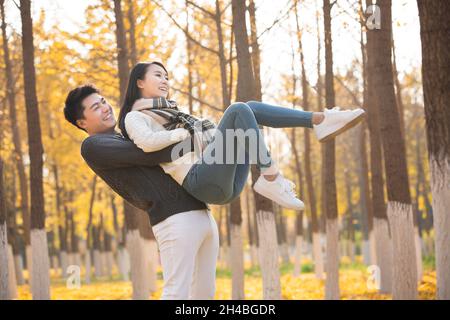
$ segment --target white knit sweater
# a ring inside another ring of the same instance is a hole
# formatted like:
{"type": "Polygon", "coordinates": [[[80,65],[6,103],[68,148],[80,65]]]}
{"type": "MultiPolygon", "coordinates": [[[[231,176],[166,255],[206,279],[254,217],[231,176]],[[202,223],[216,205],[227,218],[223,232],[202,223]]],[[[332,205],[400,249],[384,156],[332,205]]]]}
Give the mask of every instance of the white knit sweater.
{"type": "MultiPolygon", "coordinates": [[[[167,120],[155,114],[151,116],[139,111],[139,106],[135,108],[136,103],[132,111],[127,114],[125,118],[125,128],[130,139],[141,149],[145,152],[152,152],[160,150],[173,144],[182,141],[190,136],[189,131],[183,128],[179,128],[172,130],[165,129],[163,125],[167,120]]],[[[181,185],[185,177],[193,165],[198,159],[194,152],[189,152],[173,162],[159,164],[163,170],[181,185]]],[[[140,104],[142,107],[142,98],[140,104]]]]}

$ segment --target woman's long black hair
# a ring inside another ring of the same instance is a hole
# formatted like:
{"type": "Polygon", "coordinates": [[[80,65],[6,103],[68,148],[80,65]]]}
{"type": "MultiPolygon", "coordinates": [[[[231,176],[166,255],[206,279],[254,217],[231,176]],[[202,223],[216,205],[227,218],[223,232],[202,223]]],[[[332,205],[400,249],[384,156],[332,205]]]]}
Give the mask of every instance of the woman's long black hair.
{"type": "Polygon", "coordinates": [[[126,115],[130,112],[135,101],[141,98],[141,94],[140,89],[137,85],[137,80],[145,80],[145,75],[150,65],[155,64],[163,68],[167,72],[166,68],[162,63],[158,62],[138,62],[133,68],[129,75],[129,79],[124,101],[121,107],[119,115],[118,122],[119,128],[126,139],[130,139],[128,135],[125,128],[125,119],[126,115]]]}

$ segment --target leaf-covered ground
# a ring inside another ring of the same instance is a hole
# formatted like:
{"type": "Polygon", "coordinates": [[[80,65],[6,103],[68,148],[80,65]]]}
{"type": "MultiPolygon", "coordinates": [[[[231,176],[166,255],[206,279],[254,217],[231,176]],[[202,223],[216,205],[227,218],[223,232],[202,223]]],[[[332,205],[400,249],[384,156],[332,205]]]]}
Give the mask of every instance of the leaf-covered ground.
{"type": "MultiPolygon", "coordinates": [[[[66,286],[66,282],[57,275],[52,273],[51,299],[66,300],[114,300],[131,298],[131,283],[123,281],[116,276],[111,279],[104,278],[93,280],[91,284],[82,283],[79,289],[70,289],[66,286]]],[[[302,274],[298,277],[294,277],[292,264],[281,266],[282,298],[287,300],[314,299],[324,299],[324,280],[317,280],[311,269],[310,265],[307,263],[302,265],[302,274]]],[[[375,299],[379,300],[392,299],[390,295],[379,294],[376,289],[370,289],[368,285],[369,273],[366,266],[359,264],[341,264],[339,276],[341,299],[375,299]]],[[[262,281],[259,269],[248,266],[245,273],[245,299],[262,299],[262,281]]],[[[425,268],[424,276],[418,287],[420,299],[435,299],[436,291],[436,272],[430,268],[425,268]]],[[[231,298],[231,275],[230,270],[218,269],[216,284],[216,299],[227,300],[231,298]]],[[[18,287],[19,299],[32,299],[28,284],[18,287]]],[[[161,277],[161,273],[159,269],[157,282],[158,290],[150,295],[150,299],[160,299],[163,283],[161,277]]]]}

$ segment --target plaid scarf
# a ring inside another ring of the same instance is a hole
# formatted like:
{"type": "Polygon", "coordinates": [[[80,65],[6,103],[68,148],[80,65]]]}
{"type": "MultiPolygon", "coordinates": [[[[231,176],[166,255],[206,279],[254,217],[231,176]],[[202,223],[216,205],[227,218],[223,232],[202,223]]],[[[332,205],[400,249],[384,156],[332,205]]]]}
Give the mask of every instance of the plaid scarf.
{"type": "Polygon", "coordinates": [[[194,144],[201,147],[202,151],[212,140],[213,136],[213,132],[216,127],[214,123],[206,119],[199,119],[189,114],[179,111],[176,101],[166,99],[162,97],[150,99],[141,99],[136,101],[133,106],[133,110],[137,110],[146,113],[155,113],[168,121],[163,125],[166,130],[173,130],[177,128],[184,128],[189,131],[194,144]]]}

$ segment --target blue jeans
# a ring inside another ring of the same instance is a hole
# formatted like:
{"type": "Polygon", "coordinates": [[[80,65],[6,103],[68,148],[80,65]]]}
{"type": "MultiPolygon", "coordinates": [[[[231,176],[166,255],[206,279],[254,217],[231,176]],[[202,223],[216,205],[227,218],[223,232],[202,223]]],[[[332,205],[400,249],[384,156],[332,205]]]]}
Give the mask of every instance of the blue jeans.
{"type": "Polygon", "coordinates": [[[234,103],[227,108],[217,128],[216,134],[211,142],[205,149],[201,160],[194,164],[183,181],[183,187],[192,195],[203,202],[211,204],[225,204],[230,202],[241,193],[245,185],[249,172],[250,164],[255,163],[260,169],[269,167],[272,162],[258,125],[276,128],[297,127],[305,127],[312,128],[312,113],[268,104],[254,101],[250,101],[246,103],[240,102],[234,103]],[[241,129],[245,131],[249,130],[256,133],[257,152],[250,152],[250,147],[248,139],[243,141],[232,137],[227,137],[226,130],[234,130],[241,129]],[[224,159],[218,163],[212,163],[205,161],[207,157],[212,156],[219,148],[224,159]],[[234,144],[234,161],[226,161],[227,152],[226,145],[234,144]],[[220,141],[215,137],[220,133],[220,141]],[[241,158],[245,161],[236,161],[241,158]]]}

